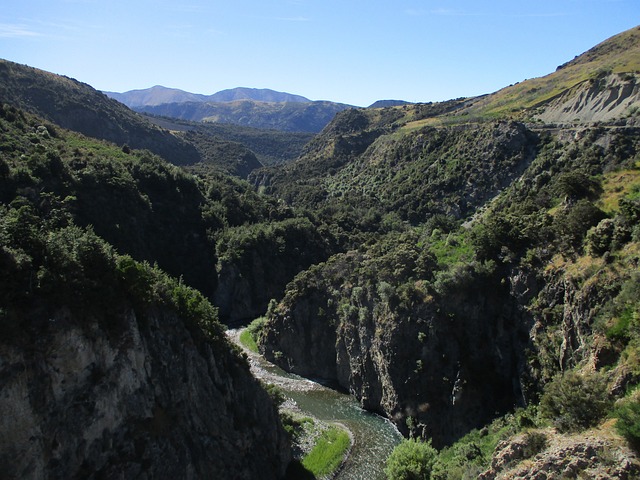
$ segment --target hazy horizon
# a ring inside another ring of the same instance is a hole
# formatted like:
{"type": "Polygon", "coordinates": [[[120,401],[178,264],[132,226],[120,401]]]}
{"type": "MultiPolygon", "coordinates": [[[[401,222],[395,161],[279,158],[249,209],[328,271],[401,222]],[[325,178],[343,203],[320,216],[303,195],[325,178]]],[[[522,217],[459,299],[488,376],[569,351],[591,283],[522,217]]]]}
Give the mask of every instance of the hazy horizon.
{"type": "Polygon", "coordinates": [[[380,2],[284,0],[274,1],[241,0],[232,4],[194,0],[187,4],[172,1],[102,2],[94,0],[8,1],[0,16],[0,57],[73,78],[104,91],[119,92],[144,89],[158,85],[206,95],[237,87],[262,88],[304,96],[312,100],[327,100],[360,106],[386,99],[425,102],[490,93],[510,84],[551,73],[558,66],[608,38],[640,23],[640,4],[635,0],[543,0],[535,2],[475,2],[471,0],[380,2]]]}

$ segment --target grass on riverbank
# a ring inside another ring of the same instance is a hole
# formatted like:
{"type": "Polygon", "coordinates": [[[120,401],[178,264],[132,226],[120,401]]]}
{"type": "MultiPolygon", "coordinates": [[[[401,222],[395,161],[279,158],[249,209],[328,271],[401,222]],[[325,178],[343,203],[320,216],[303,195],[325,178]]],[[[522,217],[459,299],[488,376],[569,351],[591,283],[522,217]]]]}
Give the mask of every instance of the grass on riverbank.
{"type": "Polygon", "coordinates": [[[263,327],[266,320],[265,317],[259,317],[251,322],[247,327],[240,333],[239,340],[242,345],[251,351],[255,353],[259,353],[257,342],[258,335],[263,327]]]}
{"type": "MultiPolygon", "coordinates": [[[[330,425],[316,418],[300,414],[296,411],[281,407],[280,413],[283,426],[290,436],[292,442],[294,459],[287,470],[286,479],[307,480],[331,477],[338,471],[349,452],[351,445],[351,438],[350,433],[346,428],[339,425],[330,425]]],[[[244,347],[253,352],[259,354],[257,340],[264,325],[265,317],[260,317],[249,324],[245,329],[240,332],[239,341],[244,347]]],[[[267,389],[274,399],[276,404],[281,405],[284,397],[277,387],[266,385],[267,389]],[[279,394],[282,398],[278,401],[279,394]]]]}
{"type": "Polygon", "coordinates": [[[257,344],[253,336],[249,330],[245,329],[240,333],[239,340],[242,345],[251,351],[255,353],[259,353],[257,344]]]}
{"type": "Polygon", "coordinates": [[[316,444],[313,448],[302,460],[302,465],[316,477],[321,477],[332,474],[340,467],[351,444],[349,433],[343,428],[339,426],[333,425],[322,433],[316,444]]]}
{"type": "Polygon", "coordinates": [[[316,418],[301,414],[295,411],[285,409],[280,412],[284,427],[291,437],[294,459],[289,466],[286,477],[287,480],[309,480],[331,478],[337,473],[349,452],[351,445],[351,437],[349,432],[343,427],[339,425],[331,425],[316,418]]]}

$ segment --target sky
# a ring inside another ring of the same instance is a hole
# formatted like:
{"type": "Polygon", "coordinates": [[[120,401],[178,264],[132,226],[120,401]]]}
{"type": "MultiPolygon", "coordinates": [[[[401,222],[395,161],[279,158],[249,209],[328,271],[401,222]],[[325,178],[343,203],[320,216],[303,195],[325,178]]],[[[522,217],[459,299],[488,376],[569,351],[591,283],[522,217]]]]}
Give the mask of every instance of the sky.
{"type": "Polygon", "coordinates": [[[313,100],[327,100],[365,107],[380,99],[426,102],[486,94],[522,80],[552,73],[560,65],[610,37],[640,24],[640,0],[185,0],[2,0],[0,7],[0,57],[80,80],[99,90],[121,92],[159,85],[207,95],[233,87],[266,88],[305,96],[313,100]]]}

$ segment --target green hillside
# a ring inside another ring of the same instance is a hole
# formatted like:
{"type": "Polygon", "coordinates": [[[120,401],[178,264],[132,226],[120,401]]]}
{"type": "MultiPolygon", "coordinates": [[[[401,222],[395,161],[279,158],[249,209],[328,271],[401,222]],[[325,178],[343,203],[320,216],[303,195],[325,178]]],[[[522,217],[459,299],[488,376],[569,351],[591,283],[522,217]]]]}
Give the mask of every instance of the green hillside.
{"type": "Polygon", "coordinates": [[[472,104],[450,119],[442,120],[448,122],[458,122],[472,120],[477,118],[486,119],[512,117],[525,120],[534,108],[542,106],[547,102],[563,93],[584,82],[595,82],[607,75],[613,73],[621,74],[625,73],[634,74],[640,72],[640,26],[606,40],[573,60],[561,65],[555,72],[543,77],[526,80],[489,95],[473,100],[472,104]]]}
{"type": "MultiPolygon", "coordinates": [[[[636,115],[627,110],[605,122],[573,120],[569,125],[547,125],[533,118],[532,106],[544,111],[552,98],[578,104],[583,92],[575,86],[585,81],[595,97],[635,101],[635,70],[640,42],[637,28],[603,43],[544,79],[531,80],[485,97],[443,103],[341,112],[325,130],[308,145],[303,156],[291,165],[254,171],[250,178],[260,192],[281,198],[294,207],[308,209],[331,226],[345,251],[298,275],[288,286],[284,299],[271,307],[258,345],[267,358],[299,375],[323,378],[348,390],[367,408],[387,414],[405,435],[432,439],[434,446],[452,448],[439,461],[439,478],[473,477],[489,469],[494,446],[527,428],[557,427],[557,433],[582,432],[602,423],[616,399],[623,404],[635,402],[631,394],[639,383],[637,322],[638,240],[638,165],[640,147],[636,115]],[[563,374],[578,387],[602,396],[599,408],[564,418],[552,402],[578,402],[577,397],[557,399],[559,389],[567,388],[563,374]],[[484,430],[497,417],[502,430],[481,446],[473,429],[484,430]],[[511,416],[516,408],[526,409],[522,425],[511,416]],[[613,80],[620,79],[630,88],[620,90],[613,80]]],[[[631,471],[638,472],[638,461],[631,453],[631,471]]],[[[540,432],[546,443],[561,439],[540,432]]],[[[610,425],[599,435],[614,435],[610,425]]],[[[605,102],[589,108],[609,108],[605,102]]]]}

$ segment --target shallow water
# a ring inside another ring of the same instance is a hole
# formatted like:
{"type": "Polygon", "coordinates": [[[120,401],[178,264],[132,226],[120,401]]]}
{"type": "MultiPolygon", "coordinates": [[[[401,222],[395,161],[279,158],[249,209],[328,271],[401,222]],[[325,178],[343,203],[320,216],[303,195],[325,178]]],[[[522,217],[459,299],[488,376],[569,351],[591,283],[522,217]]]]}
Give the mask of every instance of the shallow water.
{"type": "MultiPolygon", "coordinates": [[[[326,387],[310,380],[285,372],[260,356],[244,349],[249,357],[252,373],[261,380],[278,385],[283,391],[289,402],[293,402],[301,411],[324,421],[341,423],[351,431],[354,441],[351,453],[343,468],[335,478],[342,480],[372,480],[385,478],[383,471],[386,459],[394,447],[400,442],[401,436],[393,424],[384,418],[361,409],[358,403],[353,397],[326,387]]],[[[238,343],[239,330],[229,330],[228,335],[238,343]]]]}

